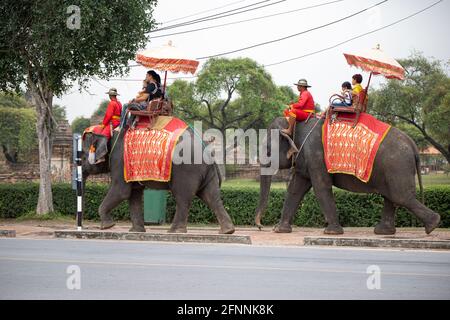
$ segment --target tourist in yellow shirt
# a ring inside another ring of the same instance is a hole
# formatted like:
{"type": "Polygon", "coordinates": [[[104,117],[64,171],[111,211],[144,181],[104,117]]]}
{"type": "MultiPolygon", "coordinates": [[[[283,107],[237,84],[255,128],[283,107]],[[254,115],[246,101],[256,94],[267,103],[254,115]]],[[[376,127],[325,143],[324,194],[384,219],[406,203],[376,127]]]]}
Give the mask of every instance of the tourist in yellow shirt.
{"type": "Polygon", "coordinates": [[[359,93],[363,90],[363,86],[362,88],[361,84],[363,80],[363,79],[361,74],[355,74],[354,76],[353,74],[352,81],[353,88],[352,92],[354,96],[359,95],[359,93]]]}

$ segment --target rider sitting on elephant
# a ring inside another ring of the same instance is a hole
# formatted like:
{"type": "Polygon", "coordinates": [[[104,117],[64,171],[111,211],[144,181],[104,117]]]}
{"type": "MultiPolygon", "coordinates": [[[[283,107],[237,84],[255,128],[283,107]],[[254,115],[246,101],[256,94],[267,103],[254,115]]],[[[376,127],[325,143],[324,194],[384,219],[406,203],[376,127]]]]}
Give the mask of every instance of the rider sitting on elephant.
{"type": "MultiPolygon", "coordinates": [[[[120,120],[122,109],[122,105],[117,98],[118,94],[116,88],[112,88],[106,93],[109,95],[110,101],[107,107],[104,118],[101,124],[96,126],[93,130],[93,134],[94,133],[101,136],[102,138],[99,137],[97,148],[105,149],[106,151],[108,140],[111,138],[113,129],[120,125],[120,120]]],[[[105,157],[102,157],[96,161],[97,163],[105,161],[105,157]]],[[[92,149],[91,151],[93,152],[96,150],[92,149]]],[[[91,147],[94,148],[94,146],[91,147]]]]}
{"type": "Polygon", "coordinates": [[[352,92],[352,88],[351,83],[347,81],[342,84],[342,90],[341,95],[335,95],[337,96],[336,100],[332,102],[332,107],[340,106],[345,107],[349,107],[351,106],[353,101],[352,92]]]}
{"type": "Polygon", "coordinates": [[[310,87],[305,79],[300,79],[297,84],[297,88],[300,93],[298,102],[290,104],[288,108],[284,112],[284,114],[287,118],[289,126],[287,129],[283,129],[282,132],[290,136],[292,135],[294,126],[297,121],[303,121],[307,119],[314,111],[315,105],[314,100],[311,94],[308,90],[309,86],[310,87]]]}
{"type": "Polygon", "coordinates": [[[124,106],[122,113],[122,127],[125,123],[126,119],[125,115],[127,110],[132,106],[139,110],[145,110],[149,102],[154,99],[162,97],[161,82],[161,78],[154,70],[150,70],[146,73],[146,77],[144,81],[146,84],[145,90],[140,91],[136,97],[124,106]]]}
{"type": "Polygon", "coordinates": [[[352,81],[353,89],[352,91],[353,95],[359,95],[359,94],[363,89],[362,85],[361,84],[363,80],[363,78],[361,74],[356,74],[352,76],[352,81]]]}
{"type": "Polygon", "coordinates": [[[111,133],[112,129],[116,128],[120,123],[120,117],[122,110],[122,105],[117,98],[118,94],[116,88],[112,88],[106,93],[109,95],[110,101],[107,107],[104,118],[101,124],[94,129],[94,133],[102,135],[108,138],[111,138],[111,133]]]}

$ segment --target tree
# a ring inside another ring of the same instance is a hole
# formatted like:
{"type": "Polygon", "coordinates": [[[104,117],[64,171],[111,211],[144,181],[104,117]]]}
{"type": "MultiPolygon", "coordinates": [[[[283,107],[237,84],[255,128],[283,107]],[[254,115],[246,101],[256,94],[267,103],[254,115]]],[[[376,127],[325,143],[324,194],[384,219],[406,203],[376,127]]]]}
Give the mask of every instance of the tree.
{"type": "Polygon", "coordinates": [[[61,106],[57,104],[54,104],[52,107],[53,115],[56,122],[58,122],[62,120],[66,120],[67,112],[65,106],[61,106]]]}
{"type": "Polygon", "coordinates": [[[130,70],[126,67],[129,60],[134,58],[136,52],[145,46],[149,39],[148,33],[154,26],[152,15],[156,0],[88,0],[80,1],[64,0],[58,1],[50,0],[28,1],[4,0],[0,3],[0,90],[20,90],[21,86],[26,86],[37,114],[36,129],[38,139],[40,171],[40,183],[37,213],[41,214],[53,211],[50,168],[51,148],[51,125],[55,121],[52,105],[53,97],[62,95],[74,82],[78,82],[81,88],[86,88],[90,77],[96,76],[102,79],[112,76],[121,76],[130,70]]]}
{"type": "MultiPolygon", "coordinates": [[[[277,87],[270,76],[261,65],[248,58],[227,59],[223,58],[215,58],[207,61],[195,82],[188,82],[177,79],[168,89],[169,96],[173,99],[175,106],[175,112],[179,117],[189,120],[200,120],[207,129],[217,129],[225,136],[227,129],[241,129],[246,130],[252,128],[256,129],[267,128],[269,122],[281,114],[285,105],[295,99],[295,95],[289,87],[277,87]]],[[[226,155],[226,147],[224,143],[222,151],[226,155]]],[[[239,138],[236,137],[233,146],[237,144],[239,138]]],[[[225,167],[221,166],[222,172],[225,167]]]]}
{"type": "Polygon", "coordinates": [[[264,113],[273,110],[273,98],[277,92],[276,88],[269,74],[253,60],[246,58],[230,59],[221,58],[208,60],[198,75],[197,81],[193,83],[177,80],[170,86],[169,93],[177,107],[178,114],[184,118],[200,120],[209,128],[215,128],[224,133],[226,129],[239,127],[244,128],[251,128],[263,117],[264,113]]]}
{"type": "MultiPolygon", "coordinates": [[[[441,61],[424,58],[423,54],[414,53],[411,57],[399,61],[408,72],[404,81],[390,80],[378,90],[373,92],[368,100],[371,105],[369,110],[382,119],[396,126],[402,123],[414,127],[426,141],[440,151],[450,164],[450,80],[441,61]]],[[[417,135],[412,134],[413,139],[417,142],[417,135]]]]}
{"type": "Polygon", "coordinates": [[[94,112],[92,115],[93,116],[104,116],[106,112],[107,107],[110,101],[108,100],[102,100],[98,107],[94,112]]]}
{"type": "Polygon", "coordinates": [[[86,128],[88,128],[90,125],[90,119],[88,118],[82,117],[78,117],[74,119],[71,125],[72,131],[73,133],[77,133],[82,134],[86,128]]]}
{"type": "Polygon", "coordinates": [[[14,163],[26,160],[36,144],[36,133],[33,125],[36,123],[36,115],[34,109],[26,102],[24,98],[19,95],[13,94],[10,95],[0,94],[0,129],[1,127],[0,144],[4,155],[7,161],[14,163]]]}

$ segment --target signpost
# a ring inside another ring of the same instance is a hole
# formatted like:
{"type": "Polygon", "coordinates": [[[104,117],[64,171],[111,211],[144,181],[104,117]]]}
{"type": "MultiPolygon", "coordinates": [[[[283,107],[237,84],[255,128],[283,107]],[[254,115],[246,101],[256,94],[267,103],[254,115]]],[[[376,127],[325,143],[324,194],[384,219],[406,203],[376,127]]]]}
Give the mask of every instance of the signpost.
{"type": "Polygon", "coordinates": [[[73,179],[72,188],[76,190],[77,196],[77,211],[76,215],[77,225],[77,230],[80,231],[82,230],[82,222],[83,214],[82,210],[83,206],[83,188],[82,165],[82,136],[79,134],[73,134],[73,160],[75,166],[73,172],[73,179]]]}

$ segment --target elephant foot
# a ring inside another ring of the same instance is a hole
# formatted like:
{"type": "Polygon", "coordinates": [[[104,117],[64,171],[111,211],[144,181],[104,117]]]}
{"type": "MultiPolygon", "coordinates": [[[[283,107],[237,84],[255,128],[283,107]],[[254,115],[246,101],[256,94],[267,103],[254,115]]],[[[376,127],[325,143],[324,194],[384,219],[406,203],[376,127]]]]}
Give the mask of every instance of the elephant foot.
{"type": "Polygon", "coordinates": [[[337,235],[344,234],[344,231],[342,227],[338,224],[332,224],[327,226],[324,231],[324,234],[337,235]]]}
{"type": "Polygon", "coordinates": [[[219,233],[222,234],[232,234],[236,231],[235,230],[234,226],[228,226],[230,227],[225,227],[220,229],[219,233]]]}
{"type": "Polygon", "coordinates": [[[145,233],[146,231],[145,227],[141,226],[136,226],[138,227],[133,226],[133,227],[129,229],[129,232],[141,232],[145,233]]]}
{"type": "Polygon", "coordinates": [[[176,227],[172,226],[168,231],[168,233],[187,233],[187,228],[185,227],[176,227]]]}
{"type": "Polygon", "coordinates": [[[263,225],[261,224],[256,224],[256,226],[260,232],[263,228],[263,225]]]}
{"type": "Polygon", "coordinates": [[[430,234],[439,224],[441,219],[439,214],[434,213],[432,217],[428,222],[424,223],[425,227],[426,234],[430,234]]]}
{"type": "Polygon", "coordinates": [[[100,229],[103,230],[113,228],[111,227],[115,226],[115,224],[112,220],[108,220],[106,221],[102,221],[101,224],[100,229]]]}
{"type": "Polygon", "coordinates": [[[396,229],[395,226],[392,225],[384,222],[380,222],[375,226],[374,231],[374,233],[378,235],[392,235],[396,233],[396,229]]]}
{"type": "Polygon", "coordinates": [[[284,225],[278,224],[274,226],[273,231],[276,233],[291,233],[292,231],[292,227],[289,225],[284,225]]]}

